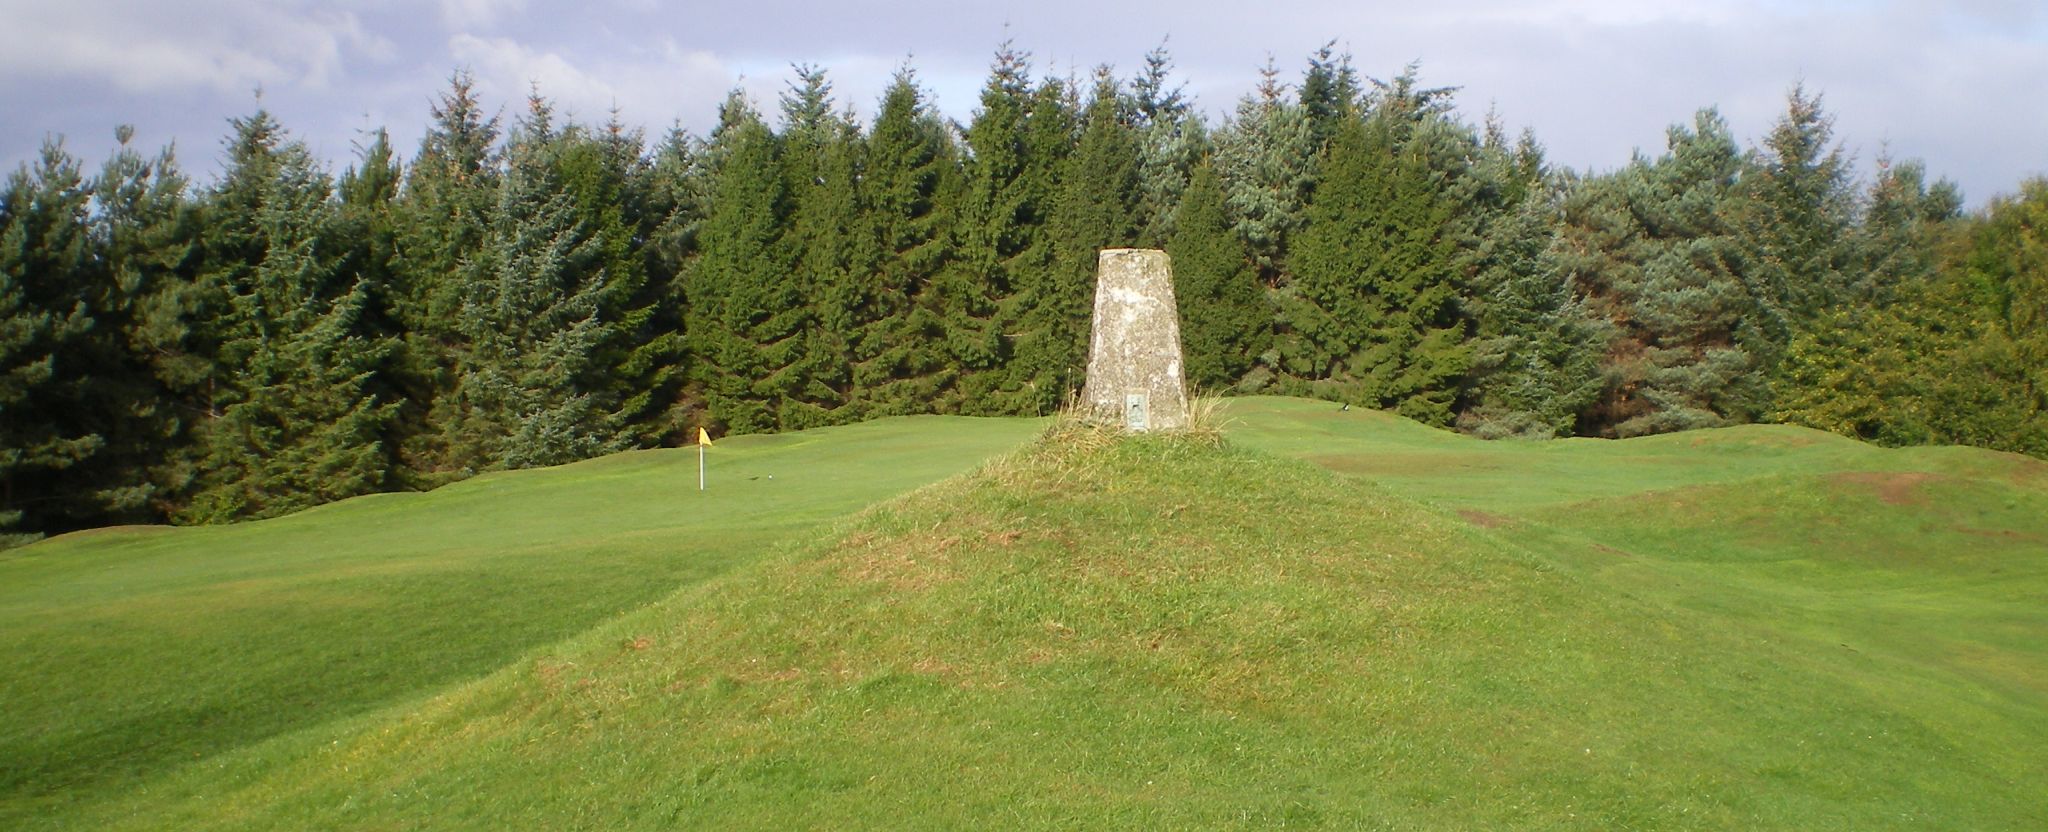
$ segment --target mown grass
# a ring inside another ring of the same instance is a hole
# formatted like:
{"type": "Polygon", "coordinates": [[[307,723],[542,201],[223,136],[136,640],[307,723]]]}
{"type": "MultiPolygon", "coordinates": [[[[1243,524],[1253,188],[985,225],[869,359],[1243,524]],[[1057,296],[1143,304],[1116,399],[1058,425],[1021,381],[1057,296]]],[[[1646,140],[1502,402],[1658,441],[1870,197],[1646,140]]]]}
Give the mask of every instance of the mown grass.
{"type": "Polygon", "coordinates": [[[1033,424],[1011,420],[914,417],[819,431],[725,440],[711,451],[710,491],[698,492],[695,449],[635,452],[553,469],[486,475],[429,493],[370,496],[275,520],[224,527],[114,529],[74,535],[0,554],[0,816],[0,829],[77,826],[74,814],[112,795],[136,791],[167,772],[205,763],[222,754],[424,697],[495,670],[531,650],[757,559],[783,539],[897,493],[952,475],[1031,436],[1033,424]]]}
{"type": "Polygon", "coordinates": [[[1969,452],[1883,452],[1801,431],[1750,428],[1617,443],[1478,443],[1387,418],[1287,399],[1234,402],[1233,445],[1148,438],[1115,441],[1073,430],[977,473],[890,501],[767,558],[717,575],[433,696],[254,742],[169,772],[64,818],[90,828],[1123,828],[1135,827],[1556,828],[2040,828],[2048,716],[2042,529],[2044,480],[2026,459],[1969,452]]]}

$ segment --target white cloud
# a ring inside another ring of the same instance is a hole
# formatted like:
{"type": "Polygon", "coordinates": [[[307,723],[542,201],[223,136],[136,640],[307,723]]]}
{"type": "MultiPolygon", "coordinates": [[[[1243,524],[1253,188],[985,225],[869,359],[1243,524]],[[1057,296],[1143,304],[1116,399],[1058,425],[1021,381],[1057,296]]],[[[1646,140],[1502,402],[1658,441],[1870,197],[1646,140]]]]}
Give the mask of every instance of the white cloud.
{"type": "Polygon", "coordinates": [[[135,5],[104,0],[79,0],[63,3],[8,3],[0,12],[8,24],[0,29],[0,74],[9,77],[89,78],[137,93],[197,87],[245,92],[259,85],[302,85],[323,89],[342,81],[353,59],[382,63],[396,56],[393,42],[366,29],[354,11],[334,9],[290,9],[257,0],[202,0],[190,3],[135,5]]]}
{"type": "Polygon", "coordinates": [[[496,27],[507,18],[524,13],[527,5],[525,0],[439,0],[441,21],[451,30],[459,30],[496,27]]]}
{"type": "Polygon", "coordinates": [[[667,40],[650,49],[638,50],[577,62],[558,52],[535,48],[510,38],[487,38],[465,33],[450,37],[447,50],[453,59],[473,72],[483,97],[508,102],[523,101],[532,87],[555,103],[559,114],[586,122],[603,121],[615,106],[629,123],[648,123],[658,129],[680,113],[711,112],[734,82],[737,73],[711,51],[687,49],[667,40]]]}

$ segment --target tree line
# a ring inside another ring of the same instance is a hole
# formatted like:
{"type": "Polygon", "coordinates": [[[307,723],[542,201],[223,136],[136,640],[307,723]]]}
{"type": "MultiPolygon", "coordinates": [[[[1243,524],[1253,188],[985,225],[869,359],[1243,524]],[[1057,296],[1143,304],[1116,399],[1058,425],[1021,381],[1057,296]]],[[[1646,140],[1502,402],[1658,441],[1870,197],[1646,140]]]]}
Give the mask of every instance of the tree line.
{"type": "Polygon", "coordinates": [[[1604,173],[1555,167],[1534,135],[1460,117],[1453,88],[1424,86],[1412,64],[1391,79],[1367,78],[1326,45],[1291,82],[1275,65],[1220,124],[1207,124],[1156,49],[1132,78],[1034,76],[1028,52],[1000,47],[968,123],[942,119],[908,67],[897,72],[871,122],[857,120],[820,68],[798,66],[773,123],[735,90],[706,136],[565,121],[537,89],[508,122],[459,71],[433,104],[424,140],[408,162],[376,131],[337,178],[265,111],[233,120],[218,180],[196,186],[168,149],[145,156],[125,126],[97,174],[54,140],[0,188],[0,533],[13,539],[118,522],[204,523],[275,515],[371,491],[428,488],[481,471],[563,463],[623,449],[684,443],[699,424],[724,432],[791,430],[910,413],[1037,415],[1056,409],[1081,384],[1097,249],[1159,246],[1173,255],[1190,380],[1210,392],[1298,394],[1378,408],[1487,437],[1627,436],[1756,421],[1800,423],[1886,444],[1965,443],[2048,456],[2048,182],[2035,180],[1975,213],[1917,162],[1879,158],[1869,182],[1858,181],[1818,96],[1795,87],[1771,132],[1745,149],[1713,108],[1669,129],[1666,147],[1604,173]]]}

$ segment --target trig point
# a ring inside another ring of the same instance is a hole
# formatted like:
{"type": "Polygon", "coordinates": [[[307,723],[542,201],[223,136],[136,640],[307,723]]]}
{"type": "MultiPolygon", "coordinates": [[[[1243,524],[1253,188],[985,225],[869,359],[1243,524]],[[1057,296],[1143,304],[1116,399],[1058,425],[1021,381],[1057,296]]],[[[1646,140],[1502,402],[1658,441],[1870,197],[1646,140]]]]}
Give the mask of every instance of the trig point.
{"type": "Polygon", "coordinates": [[[1087,379],[1080,401],[1091,418],[1120,425],[1132,432],[1184,430],[1189,422],[1177,309],[1168,254],[1157,249],[1105,249],[1098,254],[1098,276],[1087,379]]]}

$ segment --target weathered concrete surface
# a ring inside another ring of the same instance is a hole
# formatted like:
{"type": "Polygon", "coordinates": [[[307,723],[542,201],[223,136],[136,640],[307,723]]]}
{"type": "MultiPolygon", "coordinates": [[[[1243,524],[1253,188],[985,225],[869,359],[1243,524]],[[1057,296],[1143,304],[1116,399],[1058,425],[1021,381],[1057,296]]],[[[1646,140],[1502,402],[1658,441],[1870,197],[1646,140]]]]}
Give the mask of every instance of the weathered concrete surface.
{"type": "Polygon", "coordinates": [[[1098,283],[1095,297],[1090,359],[1081,401],[1091,417],[1123,426],[1134,432],[1183,430],[1189,423],[1178,315],[1168,254],[1156,249],[1105,249],[1098,254],[1098,283]]]}

